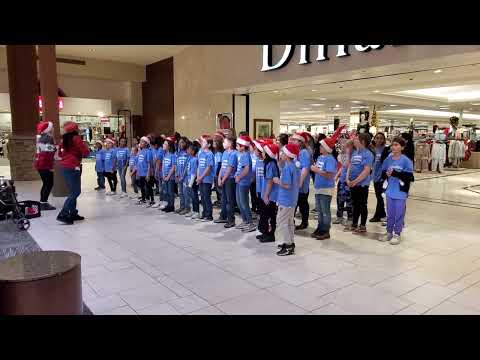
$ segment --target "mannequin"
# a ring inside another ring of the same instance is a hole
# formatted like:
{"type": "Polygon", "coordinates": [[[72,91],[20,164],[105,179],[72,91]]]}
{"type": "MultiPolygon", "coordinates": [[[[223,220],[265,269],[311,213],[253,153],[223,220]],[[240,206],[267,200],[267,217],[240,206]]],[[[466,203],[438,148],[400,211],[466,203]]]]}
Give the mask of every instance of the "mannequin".
{"type": "Polygon", "coordinates": [[[357,127],[358,134],[359,133],[369,133],[370,129],[369,118],[369,112],[367,111],[365,112],[360,112],[360,121],[357,127]]]}

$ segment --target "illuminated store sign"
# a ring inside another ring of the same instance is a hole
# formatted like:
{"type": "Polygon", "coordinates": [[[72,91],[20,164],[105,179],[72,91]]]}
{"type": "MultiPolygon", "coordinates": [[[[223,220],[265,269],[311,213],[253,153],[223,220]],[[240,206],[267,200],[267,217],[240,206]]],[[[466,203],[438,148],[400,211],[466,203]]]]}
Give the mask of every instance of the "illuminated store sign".
{"type": "MultiPolygon", "coordinates": [[[[262,67],[260,71],[265,72],[280,69],[288,64],[292,58],[295,50],[295,45],[286,45],[283,53],[280,59],[274,64],[272,64],[272,45],[263,45],[262,67]]],[[[310,64],[310,45],[300,45],[300,55],[298,65],[310,64]]],[[[329,60],[327,55],[328,49],[328,45],[315,45],[317,48],[317,56],[316,61],[320,62],[329,60]]],[[[356,51],[364,53],[373,50],[378,50],[382,49],[384,45],[353,45],[356,51]]],[[[349,45],[337,45],[336,53],[336,57],[342,57],[349,56],[349,45]]]]}

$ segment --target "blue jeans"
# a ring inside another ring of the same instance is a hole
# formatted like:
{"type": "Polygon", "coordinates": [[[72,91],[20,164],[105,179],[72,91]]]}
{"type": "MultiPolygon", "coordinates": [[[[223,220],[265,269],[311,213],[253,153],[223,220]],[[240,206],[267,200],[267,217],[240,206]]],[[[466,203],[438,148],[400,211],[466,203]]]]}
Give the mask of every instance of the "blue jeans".
{"type": "Polygon", "coordinates": [[[61,168],[61,172],[64,178],[69,192],[59,216],[75,217],[78,213],[77,206],[77,199],[81,193],[81,174],[80,170],[78,170],[67,168],[61,168]]]}
{"type": "Polygon", "coordinates": [[[212,184],[210,183],[203,183],[203,181],[200,185],[201,198],[202,206],[202,217],[210,219],[213,217],[213,213],[211,197],[212,189],[212,184]]]}
{"type": "Polygon", "coordinates": [[[187,210],[191,205],[192,207],[192,211],[196,213],[200,212],[199,211],[199,203],[198,190],[198,186],[195,182],[190,189],[187,185],[187,183],[184,183],[185,188],[186,206],[187,210]]]}
{"type": "Polygon", "coordinates": [[[252,216],[249,202],[249,198],[250,186],[244,186],[237,184],[236,189],[236,199],[238,207],[239,207],[242,219],[245,223],[251,223],[252,221],[252,216]]]}
{"type": "Polygon", "coordinates": [[[236,193],[235,188],[236,186],[234,178],[230,178],[222,185],[221,192],[221,209],[220,218],[226,220],[230,223],[233,223],[235,220],[234,214],[235,206],[235,199],[236,193]]]}
{"type": "Polygon", "coordinates": [[[330,207],[331,207],[332,196],[320,194],[315,195],[316,202],[316,206],[318,217],[318,224],[317,231],[324,233],[329,232],[331,225],[331,211],[330,207]]]}
{"type": "Polygon", "coordinates": [[[164,196],[164,200],[167,201],[167,207],[174,208],[174,203],[175,195],[174,193],[175,181],[171,179],[171,180],[162,182],[162,188],[164,196]]]}
{"type": "Polygon", "coordinates": [[[100,188],[104,189],[105,187],[105,177],[103,172],[97,172],[97,183],[100,188]]]}
{"type": "Polygon", "coordinates": [[[178,182],[178,194],[180,201],[180,209],[182,210],[186,208],[186,201],[185,197],[184,184],[183,180],[182,180],[178,182]]]}
{"type": "Polygon", "coordinates": [[[120,168],[120,166],[117,170],[119,178],[120,178],[121,189],[123,193],[126,193],[126,177],[127,167],[124,167],[120,168]]]}

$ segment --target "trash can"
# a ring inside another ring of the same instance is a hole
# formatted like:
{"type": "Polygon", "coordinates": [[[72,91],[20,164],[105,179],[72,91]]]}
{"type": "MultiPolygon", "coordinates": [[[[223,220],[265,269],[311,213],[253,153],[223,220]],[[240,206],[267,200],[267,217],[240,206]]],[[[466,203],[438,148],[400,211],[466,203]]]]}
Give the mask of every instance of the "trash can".
{"type": "Polygon", "coordinates": [[[0,315],[83,315],[83,308],[81,273],[81,256],[75,253],[66,251],[40,251],[13,257],[0,261],[0,315]]]}

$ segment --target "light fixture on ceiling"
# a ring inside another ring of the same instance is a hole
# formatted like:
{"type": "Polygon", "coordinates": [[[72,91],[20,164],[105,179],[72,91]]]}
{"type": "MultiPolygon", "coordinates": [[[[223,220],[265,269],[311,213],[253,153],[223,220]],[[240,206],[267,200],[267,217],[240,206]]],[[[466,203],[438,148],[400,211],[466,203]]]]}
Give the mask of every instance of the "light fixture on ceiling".
{"type": "Polygon", "coordinates": [[[391,104],[388,106],[392,107],[396,107],[399,105],[391,104]]]}
{"type": "Polygon", "coordinates": [[[339,108],[341,106],[338,104],[334,106],[337,108],[339,108]]]}
{"type": "Polygon", "coordinates": [[[480,103],[471,103],[471,105],[476,106],[480,106],[480,103]]]}
{"type": "Polygon", "coordinates": [[[88,51],[90,52],[94,52],[97,50],[93,48],[89,48],[88,51]]]}
{"type": "Polygon", "coordinates": [[[374,90],[373,93],[380,93],[380,90],[374,90]]]}
{"type": "Polygon", "coordinates": [[[316,103],[314,104],[309,104],[312,106],[317,107],[322,106],[325,104],[316,103]]]}
{"type": "Polygon", "coordinates": [[[354,100],[350,102],[352,102],[353,103],[358,104],[362,103],[360,102],[362,101],[354,100]]]}
{"type": "Polygon", "coordinates": [[[104,117],[104,113],[102,112],[98,112],[97,115],[99,117],[104,117]]]}
{"type": "Polygon", "coordinates": [[[185,116],[183,114],[181,117],[182,120],[185,120],[185,116]]]}
{"type": "Polygon", "coordinates": [[[433,72],[436,74],[438,74],[443,72],[443,70],[439,69],[438,69],[433,72]]]}
{"type": "Polygon", "coordinates": [[[322,101],[326,101],[328,99],[326,98],[318,98],[318,100],[322,101]]]}
{"type": "Polygon", "coordinates": [[[366,106],[353,106],[349,108],[353,109],[364,109],[369,107],[366,106]]]}
{"type": "Polygon", "coordinates": [[[341,108],[338,108],[337,107],[333,108],[334,111],[341,110],[341,108]]]}
{"type": "Polygon", "coordinates": [[[305,110],[306,111],[311,109],[309,108],[300,108],[300,110],[305,110]]]}
{"type": "Polygon", "coordinates": [[[276,93],[280,93],[279,92],[278,90],[276,90],[272,92],[276,93]]]}
{"type": "Polygon", "coordinates": [[[314,89],[310,90],[313,92],[317,92],[319,90],[314,89]]]}
{"type": "Polygon", "coordinates": [[[81,112],[77,112],[77,115],[82,115],[82,113],[81,112]]]}

